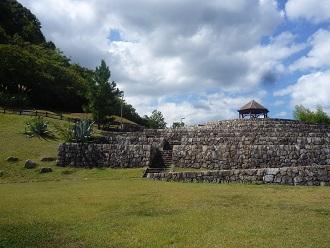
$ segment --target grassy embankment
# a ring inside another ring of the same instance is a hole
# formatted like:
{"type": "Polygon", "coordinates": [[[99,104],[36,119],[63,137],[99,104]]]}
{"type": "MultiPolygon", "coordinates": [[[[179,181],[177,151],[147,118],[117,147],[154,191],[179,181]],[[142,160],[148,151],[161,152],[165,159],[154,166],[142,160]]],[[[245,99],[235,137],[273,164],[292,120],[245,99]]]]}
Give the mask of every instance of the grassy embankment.
{"type": "Polygon", "coordinates": [[[330,187],[305,187],[223,184],[194,184],[155,182],[140,178],[142,169],[117,170],[111,169],[73,169],[56,167],[54,162],[44,164],[39,161],[41,156],[55,156],[60,142],[59,136],[52,140],[25,137],[23,133],[26,117],[0,114],[0,168],[5,174],[0,178],[0,247],[156,247],[329,247],[330,239],[330,187]],[[54,172],[47,174],[39,174],[37,169],[29,170],[23,169],[24,159],[35,159],[39,165],[52,167],[54,172]],[[20,158],[19,163],[9,163],[3,160],[9,156],[16,156],[20,158]]]}

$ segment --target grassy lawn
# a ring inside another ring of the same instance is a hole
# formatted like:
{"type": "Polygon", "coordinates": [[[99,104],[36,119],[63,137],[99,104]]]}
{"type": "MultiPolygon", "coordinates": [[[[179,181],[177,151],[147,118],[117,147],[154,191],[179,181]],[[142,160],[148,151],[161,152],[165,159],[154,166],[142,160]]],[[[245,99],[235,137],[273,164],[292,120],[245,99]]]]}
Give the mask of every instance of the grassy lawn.
{"type": "Polygon", "coordinates": [[[58,136],[53,140],[45,140],[37,138],[26,138],[23,134],[25,117],[0,114],[0,170],[4,171],[4,176],[0,177],[0,247],[156,247],[321,247],[328,248],[330,243],[330,187],[306,187],[224,184],[196,184],[159,182],[141,178],[142,169],[76,169],[56,167],[54,162],[42,164],[39,160],[42,155],[52,156],[56,155],[58,145],[61,141],[58,136]],[[23,168],[24,160],[29,158],[36,160],[39,166],[51,166],[55,171],[48,174],[39,174],[38,169],[28,170],[23,168]],[[3,160],[9,156],[18,156],[21,160],[17,163],[9,163],[3,160]]]}

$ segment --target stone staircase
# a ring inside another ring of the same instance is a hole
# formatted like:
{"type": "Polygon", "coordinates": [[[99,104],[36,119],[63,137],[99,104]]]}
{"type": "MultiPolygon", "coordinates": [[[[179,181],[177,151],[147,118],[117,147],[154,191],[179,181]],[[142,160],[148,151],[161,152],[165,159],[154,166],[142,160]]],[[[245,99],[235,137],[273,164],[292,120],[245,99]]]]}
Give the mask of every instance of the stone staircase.
{"type": "Polygon", "coordinates": [[[162,167],[156,168],[146,168],[146,169],[143,174],[143,177],[146,177],[148,173],[155,173],[168,172],[170,171],[170,167],[172,164],[172,154],[173,150],[172,149],[170,150],[164,150],[160,152],[161,154],[162,160],[163,162],[162,167]]]}
{"type": "Polygon", "coordinates": [[[173,163],[172,154],[173,156],[173,146],[176,145],[180,145],[181,143],[180,141],[174,140],[167,144],[167,148],[161,151],[160,152],[163,164],[162,163],[162,167],[158,168],[146,168],[146,170],[144,172],[143,177],[146,177],[148,173],[154,173],[169,172],[170,170],[170,168],[173,163]]]}
{"type": "Polygon", "coordinates": [[[172,149],[170,150],[165,150],[161,151],[161,155],[163,160],[164,166],[164,167],[168,167],[172,165],[173,161],[172,163],[172,155],[173,151],[172,149]]]}

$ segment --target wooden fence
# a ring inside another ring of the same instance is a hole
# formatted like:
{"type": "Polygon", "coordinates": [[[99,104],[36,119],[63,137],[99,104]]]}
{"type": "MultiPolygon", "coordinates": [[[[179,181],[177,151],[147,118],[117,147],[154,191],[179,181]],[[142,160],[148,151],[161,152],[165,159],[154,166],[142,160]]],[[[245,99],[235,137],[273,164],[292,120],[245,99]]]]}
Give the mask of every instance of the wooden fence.
{"type": "MultiPolygon", "coordinates": [[[[0,107],[0,113],[5,114],[12,114],[29,116],[44,117],[72,122],[76,122],[81,120],[81,118],[76,118],[68,117],[66,116],[61,113],[55,113],[46,111],[32,110],[14,109],[4,108],[0,107]]],[[[139,125],[126,124],[122,124],[118,122],[114,122],[110,123],[109,121],[108,126],[108,127],[105,128],[104,123],[102,129],[105,130],[115,132],[120,132],[125,131],[129,132],[140,131],[144,129],[144,127],[139,125]]],[[[100,126],[96,123],[93,125],[99,129],[100,129],[100,126]]]]}
{"type": "Polygon", "coordinates": [[[28,116],[45,117],[54,119],[63,120],[71,122],[75,122],[79,120],[81,119],[79,118],[73,118],[64,116],[62,113],[57,114],[57,113],[50,112],[46,111],[30,110],[18,109],[0,108],[0,113],[7,114],[25,115],[28,116]]]}

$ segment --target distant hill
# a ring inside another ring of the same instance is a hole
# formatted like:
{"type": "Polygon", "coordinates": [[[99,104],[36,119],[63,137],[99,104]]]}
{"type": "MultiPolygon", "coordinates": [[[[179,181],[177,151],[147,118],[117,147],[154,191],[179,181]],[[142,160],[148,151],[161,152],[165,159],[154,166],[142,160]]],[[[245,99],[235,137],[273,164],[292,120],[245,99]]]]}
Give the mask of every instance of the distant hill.
{"type": "MultiPolygon", "coordinates": [[[[54,110],[64,112],[83,112],[88,104],[88,85],[94,73],[94,71],[76,64],[71,63],[70,59],[61,52],[52,41],[46,41],[41,29],[41,24],[34,14],[15,0],[0,0],[0,7],[0,106],[14,108],[30,108],[54,110]]],[[[111,106],[113,110],[111,115],[120,115],[121,106],[125,117],[136,123],[146,125],[146,120],[138,115],[133,107],[124,101],[121,105],[121,99],[116,100],[117,106],[111,106]]]]}
{"type": "Polygon", "coordinates": [[[75,64],[70,63],[70,60],[61,52],[56,47],[52,41],[47,42],[41,30],[41,25],[37,18],[30,11],[15,0],[2,0],[0,3],[0,48],[0,78],[0,105],[13,107],[22,106],[28,106],[66,111],[81,111],[83,106],[87,101],[85,95],[87,80],[92,71],[75,64]]]}
{"type": "Polygon", "coordinates": [[[45,37],[43,35],[40,29],[41,25],[37,18],[30,12],[30,10],[22,6],[21,4],[14,0],[2,0],[0,3],[0,43],[7,43],[11,42],[15,38],[19,39],[20,38],[33,44],[39,44],[46,43],[45,37]]]}

